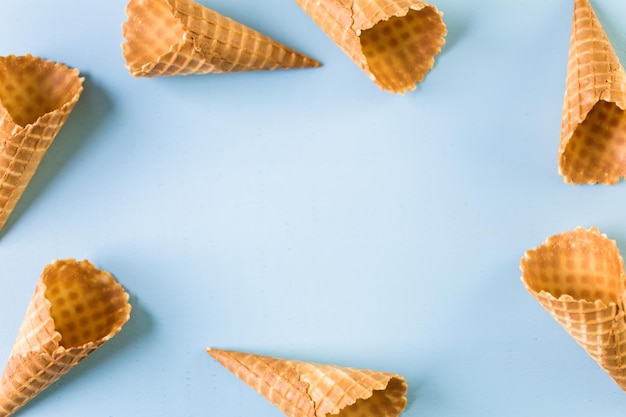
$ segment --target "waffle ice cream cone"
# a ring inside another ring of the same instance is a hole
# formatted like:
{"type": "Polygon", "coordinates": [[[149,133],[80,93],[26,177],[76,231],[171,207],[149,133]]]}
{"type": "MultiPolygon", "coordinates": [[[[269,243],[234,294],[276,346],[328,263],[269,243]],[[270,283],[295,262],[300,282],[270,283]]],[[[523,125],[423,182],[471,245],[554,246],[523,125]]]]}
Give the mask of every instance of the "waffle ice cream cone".
{"type": "Polygon", "coordinates": [[[626,116],[624,112],[626,108],[626,74],[610,42],[588,0],[575,0],[568,63],[562,119],[562,127],[558,159],[559,171],[565,182],[579,184],[615,184],[626,174],[626,116]]]}
{"type": "Polygon", "coordinates": [[[221,364],[267,399],[289,417],[324,417],[330,415],[339,415],[343,417],[396,417],[405,409],[407,386],[404,378],[396,374],[326,365],[322,365],[239,352],[213,349],[207,349],[208,353],[221,364]]]}
{"type": "Polygon", "coordinates": [[[579,227],[574,230],[551,237],[537,248],[527,251],[521,261],[522,279],[525,288],[576,341],[615,381],[626,392],[626,319],[624,315],[624,301],[625,281],[624,264],[615,241],[609,239],[594,227],[587,230],[579,227]]]}
{"type": "Polygon", "coordinates": [[[83,89],[78,70],[69,68],[63,65],[29,55],[21,56],[0,56],[0,230],[6,222],[38,167],[44,155],[76,104],[83,89]]]}
{"type": "Polygon", "coordinates": [[[128,19],[123,25],[123,35],[126,41],[122,46],[126,66],[133,77],[147,77],[263,70],[307,68],[320,66],[318,62],[244,25],[217,13],[191,0],[130,0],[126,8],[128,19]]]}
{"type": "Polygon", "coordinates": [[[109,273],[95,268],[92,264],[85,260],[78,262],[74,259],[56,260],[45,267],[39,280],[0,381],[0,417],[9,416],[66,373],[99,347],[118,333],[129,318],[131,308],[128,302],[128,295],[109,273]]]}
{"type": "Polygon", "coordinates": [[[447,30],[440,11],[433,5],[417,0],[295,0],[321,29],[383,90],[395,93],[402,93],[413,90],[434,65],[434,57],[439,54],[444,43],[447,30]]]}

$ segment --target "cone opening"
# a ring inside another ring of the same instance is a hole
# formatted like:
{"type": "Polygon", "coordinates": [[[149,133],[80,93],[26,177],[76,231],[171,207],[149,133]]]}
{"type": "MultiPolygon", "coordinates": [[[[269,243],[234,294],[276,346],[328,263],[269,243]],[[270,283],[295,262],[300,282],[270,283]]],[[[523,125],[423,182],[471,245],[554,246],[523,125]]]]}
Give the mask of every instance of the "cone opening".
{"type": "Polygon", "coordinates": [[[375,82],[383,89],[396,92],[402,92],[414,89],[416,83],[421,82],[426,74],[434,64],[434,58],[441,50],[447,30],[440,14],[434,7],[428,6],[418,10],[410,9],[405,16],[394,16],[385,21],[381,21],[372,27],[361,32],[360,39],[362,51],[375,82]]]}
{"type": "Polygon", "coordinates": [[[584,300],[591,301],[600,300],[607,305],[611,303],[617,303],[623,288],[623,262],[616,245],[614,241],[610,240],[593,228],[589,230],[579,228],[574,231],[554,236],[537,248],[527,252],[527,256],[522,261],[523,280],[530,289],[537,293],[544,291],[557,298],[567,294],[577,300],[584,300]]]}
{"type": "Polygon", "coordinates": [[[132,0],[127,4],[126,11],[128,19],[123,26],[123,35],[126,41],[123,47],[123,54],[128,67],[133,74],[141,73],[144,66],[149,65],[155,65],[163,55],[167,54],[173,46],[184,40],[185,32],[181,22],[175,17],[167,0],[132,0]]]}
{"type": "Polygon", "coordinates": [[[43,278],[46,288],[45,297],[50,303],[50,313],[56,329],[61,336],[60,345],[66,348],[78,347],[90,342],[96,342],[116,332],[127,321],[130,308],[127,302],[128,297],[121,286],[117,283],[111,274],[97,269],[87,261],[62,260],[54,262],[46,267],[43,274],[43,278]]]}
{"type": "Polygon", "coordinates": [[[381,390],[374,390],[371,396],[366,399],[360,399],[351,405],[346,407],[337,414],[331,414],[340,417],[368,417],[372,416],[381,417],[396,417],[405,409],[406,401],[405,395],[407,391],[407,386],[404,380],[400,378],[392,377],[385,388],[381,390]]]}
{"type": "Polygon", "coordinates": [[[582,123],[577,127],[569,141],[561,157],[561,167],[562,173],[576,183],[615,183],[626,174],[626,113],[614,103],[601,100],[596,103],[582,123]]]}
{"type": "Polygon", "coordinates": [[[14,123],[23,127],[35,122],[38,118],[61,107],[72,100],[80,91],[82,87],[82,81],[79,77],[78,72],[63,65],[27,55],[19,57],[14,56],[0,57],[0,102],[8,111],[14,123]]]}

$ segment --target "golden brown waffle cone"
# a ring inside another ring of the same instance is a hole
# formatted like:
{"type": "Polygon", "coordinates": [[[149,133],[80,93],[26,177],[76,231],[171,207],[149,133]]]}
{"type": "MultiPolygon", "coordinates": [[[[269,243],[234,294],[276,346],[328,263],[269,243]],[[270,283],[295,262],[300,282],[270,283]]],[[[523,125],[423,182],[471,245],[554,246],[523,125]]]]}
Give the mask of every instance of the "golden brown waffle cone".
{"type": "Polygon", "coordinates": [[[207,349],[208,353],[226,368],[262,395],[289,417],[322,417],[333,414],[342,417],[396,417],[405,409],[407,386],[403,377],[390,373],[316,364],[224,350],[207,349]]]}
{"type": "Polygon", "coordinates": [[[4,226],[7,220],[39,165],[45,153],[77,102],[83,89],[78,70],[69,68],[61,64],[28,55],[19,56],[11,56],[0,57],[0,229],[4,226]]]}
{"type": "Polygon", "coordinates": [[[623,111],[626,107],[626,74],[608,38],[594,12],[588,0],[575,0],[570,45],[562,121],[562,126],[558,160],[560,173],[566,182],[578,184],[592,184],[596,183],[611,184],[617,183],[626,173],[626,116],[623,111]]]}
{"type": "Polygon", "coordinates": [[[96,269],[92,264],[85,260],[78,262],[73,259],[55,261],[46,266],[39,280],[0,381],[0,417],[5,417],[10,415],[66,373],[95,350],[118,333],[129,318],[131,307],[128,303],[128,295],[109,272],[96,269]]]}
{"type": "Polygon", "coordinates": [[[625,280],[623,260],[615,243],[593,227],[588,230],[579,227],[573,231],[550,237],[536,249],[527,251],[521,261],[522,281],[529,292],[621,387],[626,391],[626,319],[624,315],[624,300],[625,280]]]}
{"type": "Polygon", "coordinates": [[[130,0],[126,9],[128,19],[123,25],[123,35],[127,42],[122,45],[126,66],[134,77],[147,77],[246,71],[305,68],[320,66],[319,62],[301,54],[244,25],[217,13],[191,0],[130,0]]]}
{"type": "Polygon", "coordinates": [[[415,89],[416,84],[422,81],[426,74],[434,66],[434,58],[441,50],[447,30],[441,14],[434,5],[415,0],[295,0],[314,21],[381,89],[396,93],[402,93],[415,89]]]}

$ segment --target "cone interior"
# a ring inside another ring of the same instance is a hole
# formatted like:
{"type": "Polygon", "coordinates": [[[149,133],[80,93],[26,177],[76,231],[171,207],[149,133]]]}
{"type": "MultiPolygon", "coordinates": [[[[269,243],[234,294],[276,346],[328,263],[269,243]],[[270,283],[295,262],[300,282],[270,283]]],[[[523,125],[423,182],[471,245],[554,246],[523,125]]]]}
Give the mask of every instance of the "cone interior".
{"type": "Polygon", "coordinates": [[[614,183],[626,174],[626,113],[614,103],[600,100],[592,109],[584,120],[574,132],[562,156],[562,172],[577,183],[601,182],[606,183],[614,183]]]}
{"type": "Polygon", "coordinates": [[[375,77],[377,82],[382,88],[394,91],[402,91],[412,88],[415,83],[422,81],[425,75],[434,63],[434,58],[439,52],[443,43],[443,37],[447,31],[439,13],[432,7],[425,7],[419,10],[410,9],[405,16],[393,16],[386,21],[382,21],[372,27],[361,32],[360,39],[361,47],[370,71],[375,77]]]}
{"type": "Polygon", "coordinates": [[[0,58],[0,102],[7,110],[14,123],[23,127],[34,122],[40,117],[61,107],[72,99],[81,89],[81,81],[76,70],[72,70],[64,66],[29,56],[18,57],[11,56],[0,58]]]}
{"type": "Polygon", "coordinates": [[[594,227],[588,231],[580,228],[572,232],[554,236],[537,248],[527,252],[526,257],[522,261],[523,279],[530,289],[537,293],[544,291],[557,298],[563,295],[569,295],[575,299],[591,301],[600,300],[607,305],[618,302],[622,290],[623,270],[623,264],[617,248],[614,242],[601,234],[594,227]]]}
{"type": "Polygon", "coordinates": [[[346,407],[337,414],[338,417],[370,417],[374,416],[381,417],[393,417],[398,416],[405,406],[406,402],[404,396],[407,390],[406,383],[402,380],[398,378],[391,378],[385,390],[374,390],[372,396],[366,399],[359,399],[353,404],[346,407]]]}
{"type": "Polygon", "coordinates": [[[181,22],[175,17],[167,0],[131,0],[128,4],[126,10],[128,20],[124,25],[124,36],[126,43],[123,47],[128,66],[131,72],[138,72],[147,63],[156,63],[161,56],[169,52],[172,46],[184,40],[185,32],[181,22]]]}
{"type": "Polygon", "coordinates": [[[117,284],[112,276],[107,272],[99,270],[86,261],[79,262],[67,261],[57,261],[46,268],[43,275],[44,283],[46,287],[45,297],[50,303],[50,312],[55,324],[55,328],[61,335],[60,345],[66,348],[78,347],[90,342],[97,341],[112,333],[116,329],[122,326],[127,319],[128,314],[127,303],[127,296],[121,286],[117,284]]]}

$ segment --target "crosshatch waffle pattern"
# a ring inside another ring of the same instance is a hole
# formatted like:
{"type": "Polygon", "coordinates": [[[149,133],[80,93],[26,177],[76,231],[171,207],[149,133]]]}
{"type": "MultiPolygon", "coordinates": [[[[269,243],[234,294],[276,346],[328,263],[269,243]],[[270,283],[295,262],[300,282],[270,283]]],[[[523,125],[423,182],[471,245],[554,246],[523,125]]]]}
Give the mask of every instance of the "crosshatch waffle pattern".
{"type": "Polygon", "coordinates": [[[573,231],[550,237],[537,248],[527,251],[520,264],[524,286],[528,291],[550,314],[625,391],[626,389],[626,321],[623,296],[625,285],[624,265],[615,241],[609,239],[596,228],[584,229],[579,227],[573,231]]]}
{"type": "Polygon", "coordinates": [[[76,104],[82,91],[82,81],[77,70],[69,68],[63,65],[29,55],[0,57],[0,229],[3,227],[38,167],[44,155],[76,104]]]}
{"type": "Polygon", "coordinates": [[[123,25],[123,35],[126,41],[122,46],[126,65],[134,77],[147,77],[246,71],[305,68],[320,66],[318,62],[244,25],[217,13],[191,0],[130,0],[126,9],[128,19],[123,25]]]}
{"type": "Polygon", "coordinates": [[[373,416],[388,417],[400,415],[406,404],[405,395],[407,388],[402,377],[388,373],[350,368],[345,368],[328,365],[319,365],[300,362],[296,362],[295,366],[303,381],[309,385],[308,393],[316,405],[317,414],[323,416],[333,414],[337,414],[343,417],[362,417],[373,416]]]}
{"type": "Polygon", "coordinates": [[[382,417],[397,417],[407,405],[405,395],[407,391],[406,381],[401,376],[390,373],[300,362],[246,353],[212,349],[208,349],[209,354],[225,367],[290,417],[321,417],[333,414],[343,417],[364,417],[374,415],[382,417]]]}
{"type": "Polygon", "coordinates": [[[566,89],[563,109],[561,137],[559,151],[559,172],[566,182],[578,184],[592,184],[596,183],[613,184],[626,174],[626,116],[623,111],[626,107],[626,74],[610,42],[588,0],[575,0],[568,62],[566,89]]]}
{"type": "Polygon", "coordinates": [[[441,50],[447,30],[442,18],[442,14],[432,5],[421,1],[409,0],[394,1],[390,0],[295,0],[313,20],[381,89],[396,93],[403,93],[415,89],[417,83],[422,81],[426,74],[434,66],[434,58],[441,50]]]}
{"type": "Polygon", "coordinates": [[[131,308],[128,302],[128,295],[109,273],[96,269],[90,262],[68,259],[53,262],[45,268],[37,285],[8,361],[0,380],[0,417],[5,417],[12,414],[119,332],[129,318],[131,308]]]}

